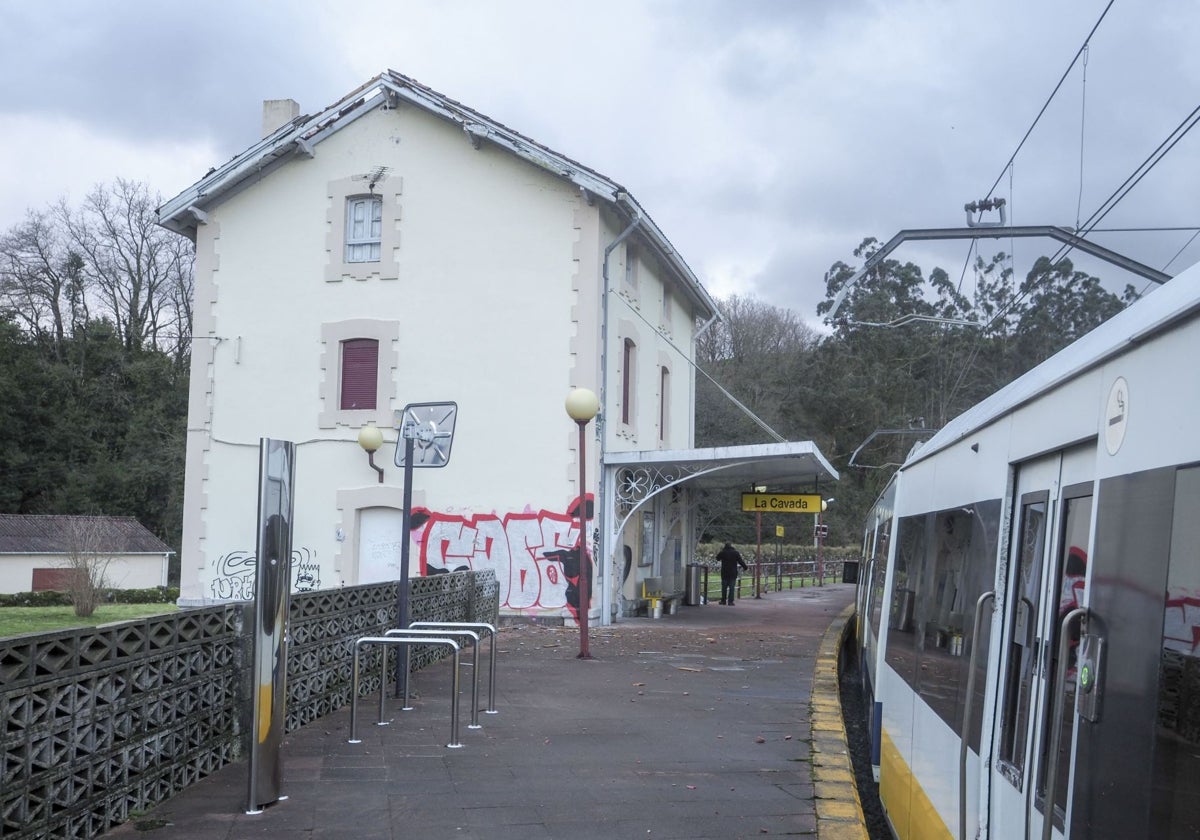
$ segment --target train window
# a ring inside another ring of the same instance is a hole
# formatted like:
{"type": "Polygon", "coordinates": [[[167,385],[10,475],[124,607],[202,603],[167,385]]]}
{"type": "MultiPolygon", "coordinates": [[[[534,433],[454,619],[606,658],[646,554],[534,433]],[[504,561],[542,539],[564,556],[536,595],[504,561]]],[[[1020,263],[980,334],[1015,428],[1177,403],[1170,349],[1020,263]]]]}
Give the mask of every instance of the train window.
{"type": "Polygon", "coordinates": [[[1036,623],[1040,609],[1042,556],[1044,551],[1048,493],[1037,493],[1023,498],[1020,510],[1020,539],[1012,575],[1011,603],[1015,606],[1010,612],[1009,646],[1005,679],[999,756],[1007,778],[1021,789],[1025,765],[1027,733],[1031,698],[1037,656],[1036,623]]]}
{"type": "Polygon", "coordinates": [[[881,607],[886,577],[886,572],[888,548],[892,519],[887,517],[878,529],[873,560],[873,572],[872,579],[867,582],[873,589],[869,620],[872,633],[876,639],[879,635],[881,619],[881,607]]]}
{"type": "MultiPolygon", "coordinates": [[[[970,638],[976,600],[993,582],[1001,503],[997,499],[969,506],[902,518],[897,533],[896,560],[886,657],[888,663],[954,732],[961,734],[971,646],[980,645],[979,663],[986,663],[989,640],[985,633],[978,641],[970,638]]],[[[968,739],[978,749],[983,705],[976,702],[968,739]]]]}
{"type": "Polygon", "coordinates": [[[899,522],[892,601],[889,616],[889,630],[886,657],[888,664],[915,690],[917,675],[915,630],[918,624],[915,614],[917,589],[925,562],[927,539],[927,515],[922,514],[903,518],[899,522]]]}
{"type": "Polygon", "coordinates": [[[1192,467],[1177,472],[1163,627],[1158,697],[1150,836],[1171,840],[1200,837],[1200,797],[1196,796],[1196,779],[1200,777],[1200,468],[1192,467]]]}

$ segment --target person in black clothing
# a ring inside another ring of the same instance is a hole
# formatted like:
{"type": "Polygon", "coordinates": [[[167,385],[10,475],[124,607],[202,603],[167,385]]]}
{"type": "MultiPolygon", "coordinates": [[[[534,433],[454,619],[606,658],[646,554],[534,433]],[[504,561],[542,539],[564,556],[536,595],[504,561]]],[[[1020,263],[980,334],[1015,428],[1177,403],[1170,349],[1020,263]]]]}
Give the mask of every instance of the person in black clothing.
{"type": "Polygon", "coordinates": [[[749,569],[738,551],[734,548],[730,542],[726,542],[721,551],[717,553],[716,558],[721,564],[721,598],[719,603],[723,605],[733,605],[738,575],[738,566],[742,569],[749,569]]]}

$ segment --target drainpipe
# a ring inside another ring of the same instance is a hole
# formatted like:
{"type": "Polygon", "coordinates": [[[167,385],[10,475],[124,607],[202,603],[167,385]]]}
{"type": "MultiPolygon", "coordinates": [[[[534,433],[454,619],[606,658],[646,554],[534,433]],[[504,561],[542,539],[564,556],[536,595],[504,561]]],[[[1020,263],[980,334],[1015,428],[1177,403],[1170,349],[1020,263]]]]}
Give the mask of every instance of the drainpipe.
{"type": "MultiPolygon", "coordinates": [[[[597,427],[599,438],[599,455],[598,484],[595,511],[600,539],[600,555],[604,560],[603,584],[601,595],[601,625],[612,624],[612,606],[614,582],[611,572],[614,550],[612,536],[607,530],[609,515],[607,480],[608,471],[604,464],[606,452],[608,408],[607,394],[609,301],[610,284],[609,263],[611,253],[629,237],[642,224],[642,217],[636,208],[631,208],[632,219],[627,227],[605,248],[602,263],[602,293],[600,343],[601,347],[599,395],[601,410],[597,427]]],[[[625,193],[617,193],[618,205],[627,200],[625,193]]]]}

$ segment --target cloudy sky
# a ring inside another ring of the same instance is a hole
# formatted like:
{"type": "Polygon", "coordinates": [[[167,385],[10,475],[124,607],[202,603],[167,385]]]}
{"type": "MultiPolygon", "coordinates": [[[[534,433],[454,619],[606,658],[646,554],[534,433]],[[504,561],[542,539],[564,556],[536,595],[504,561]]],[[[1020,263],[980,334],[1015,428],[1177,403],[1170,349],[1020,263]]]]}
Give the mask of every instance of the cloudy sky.
{"type": "MultiPolygon", "coordinates": [[[[263,99],[292,98],[312,114],[385,69],[395,69],[623,183],[646,208],[714,295],[749,294],[813,319],[828,268],[838,260],[857,264],[852,251],[868,235],[885,241],[902,228],[963,227],[963,205],[998,188],[1013,224],[1073,226],[1089,217],[1200,104],[1200,4],[1178,0],[1116,0],[1047,109],[1008,171],[1005,167],[1110,0],[826,0],[359,0],[353,4],[314,0],[213,1],[191,4],[124,0],[0,3],[0,231],[61,197],[77,204],[93,185],[121,177],[143,181],[167,199],[258,139],[263,99]]],[[[1100,225],[1105,228],[1200,227],[1199,131],[1186,135],[1100,225]]],[[[1094,233],[1091,239],[1174,274],[1200,258],[1194,230],[1094,233]]],[[[968,245],[906,245],[896,256],[960,275],[968,245]]],[[[1055,250],[1049,241],[988,242],[984,252],[1011,251],[1020,275],[1037,255],[1055,250]]],[[[1136,279],[1080,258],[1079,266],[1112,276],[1114,288],[1136,279]]]]}

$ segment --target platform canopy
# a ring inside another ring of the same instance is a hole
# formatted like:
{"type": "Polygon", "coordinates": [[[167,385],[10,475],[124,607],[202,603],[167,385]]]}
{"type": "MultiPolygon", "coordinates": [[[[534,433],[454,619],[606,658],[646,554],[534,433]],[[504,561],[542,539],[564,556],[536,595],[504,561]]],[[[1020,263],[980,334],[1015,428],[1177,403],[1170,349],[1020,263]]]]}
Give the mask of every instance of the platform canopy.
{"type": "Polygon", "coordinates": [[[658,492],[685,483],[692,491],[750,491],[756,487],[766,487],[769,491],[820,493],[840,476],[812,441],[802,441],[678,450],[647,450],[631,452],[606,452],[603,466],[615,473],[615,492],[618,508],[631,509],[658,492]]]}

